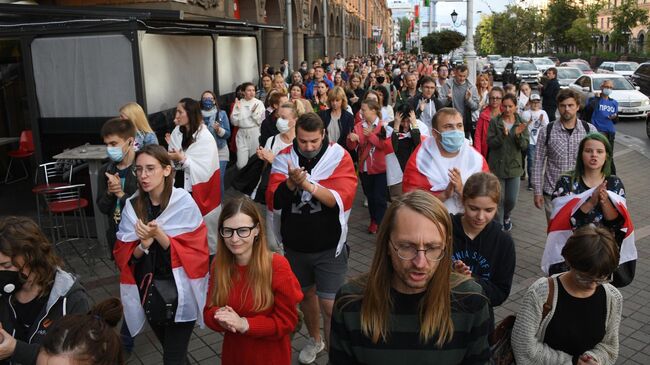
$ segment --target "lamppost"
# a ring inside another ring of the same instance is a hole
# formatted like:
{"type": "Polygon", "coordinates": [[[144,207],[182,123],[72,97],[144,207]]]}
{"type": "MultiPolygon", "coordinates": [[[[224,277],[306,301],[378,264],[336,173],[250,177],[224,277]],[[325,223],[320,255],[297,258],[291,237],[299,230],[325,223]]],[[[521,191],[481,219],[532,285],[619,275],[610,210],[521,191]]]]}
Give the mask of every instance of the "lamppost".
{"type": "Polygon", "coordinates": [[[624,35],[625,39],[625,43],[624,48],[626,54],[630,53],[629,52],[629,44],[631,32],[629,29],[627,29],[620,32],[622,33],[620,34],[624,35]]]}
{"type": "Polygon", "coordinates": [[[455,28],[456,26],[457,28],[460,24],[457,26],[456,23],[458,15],[458,14],[454,9],[452,13],[451,12],[452,23],[455,28]]]}

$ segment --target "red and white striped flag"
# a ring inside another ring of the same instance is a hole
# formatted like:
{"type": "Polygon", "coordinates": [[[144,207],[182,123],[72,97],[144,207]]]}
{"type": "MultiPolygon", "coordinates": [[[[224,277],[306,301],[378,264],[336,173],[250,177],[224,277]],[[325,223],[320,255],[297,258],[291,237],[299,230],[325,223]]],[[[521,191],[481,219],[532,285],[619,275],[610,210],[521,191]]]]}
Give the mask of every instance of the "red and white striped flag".
{"type": "MultiPolygon", "coordinates": [[[[197,320],[198,324],[203,328],[203,319],[202,315],[206,300],[208,280],[208,265],[209,257],[207,241],[207,229],[204,223],[200,212],[190,194],[182,189],[174,188],[168,205],[156,220],[158,224],[170,239],[170,250],[172,271],[178,292],[178,306],[175,319],[176,323],[197,320]]],[[[145,316],[134,275],[134,267],[129,264],[136,246],[140,243],[135,231],[135,225],[138,219],[131,203],[133,198],[130,198],[122,212],[122,217],[117,235],[117,241],[114,248],[114,255],[116,263],[120,270],[120,290],[121,298],[124,308],[124,314],[130,333],[134,336],[142,330],[145,320],[145,316]]]]}
{"type": "MultiPolygon", "coordinates": [[[[463,183],[473,174],[479,172],[489,172],[488,164],[481,154],[472,147],[466,139],[457,156],[450,158],[443,157],[440,153],[435,137],[428,137],[418,146],[411,156],[405,168],[403,180],[403,191],[407,192],[418,189],[427,190],[437,194],[445,190],[450,182],[448,174],[450,169],[455,168],[460,170],[463,183]]],[[[447,199],[444,203],[450,213],[454,214],[462,210],[462,206],[459,206],[459,199],[447,199]]]]}
{"type": "MultiPolygon", "coordinates": [[[[347,239],[348,228],[347,224],[355,196],[357,185],[357,178],[352,160],[348,152],[342,147],[333,141],[307,177],[308,181],[329,190],[334,196],[339,209],[339,221],[341,228],[341,233],[336,252],[337,257],[342,250],[347,239]]],[[[266,194],[267,209],[274,213],[269,216],[277,238],[281,238],[280,223],[280,210],[274,209],[273,202],[273,197],[278,185],[288,180],[289,160],[294,168],[299,166],[299,160],[292,144],[283,150],[274,158],[266,194]]],[[[309,192],[303,191],[301,197],[303,202],[311,201],[312,196],[309,192]]]]}
{"type": "MultiPolygon", "coordinates": [[[[390,186],[398,184],[403,181],[403,172],[396,155],[391,140],[393,133],[397,133],[399,141],[405,138],[411,138],[410,132],[403,133],[397,132],[390,126],[386,126],[387,136],[387,140],[385,153],[387,180],[387,185],[390,186]]],[[[422,133],[420,138],[420,144],[426,137],[426,133],[422,133]]],[[[427,128],[423,123],[417,120],[418,125],[427,128]]],[[[420,130],[421,134],[424,130],[420,130]]]]}
{"type": "MultiPolygon", "coordinates": [[[[218,149],[215,141],[213,137],[203,124],[195,134],[195,142],[190,145],[185,153],[186,157],[189,162],[189,177],[191,185],[192,196],[200,210],[208,230],[208,243],[211,255],[215,255],[218,236],[218,220],[221,210],[221,177],[219,169],[219,164],[218,149]]],[[[172,132],[169,147],[178,150],[182,150],[182,134],[178,126],[172,132]]]]}
{"type": "MultiPolygon", "coordinates": [[[[559,197],[552,200],[553,208],[550,221],[548,227],[548,234],[541,264],[542,269],[547,275],[550,266],[557,263],[564,262],[561,252],[568,239],[573,234],[573,229],[571,225],[571,220],[576,211],[592,196],[595,187],[580,194],[571,194],[559,197]]],[[[634,260],[638,258],[635,242],[634,227],[626,203],[626,199],[611,191],[607,191],[609,197],[613,204],[624,219],[624,225],[620,228],[625,234],[623,241],[620,248],[620,257],[619,264],[634,260]]]]}

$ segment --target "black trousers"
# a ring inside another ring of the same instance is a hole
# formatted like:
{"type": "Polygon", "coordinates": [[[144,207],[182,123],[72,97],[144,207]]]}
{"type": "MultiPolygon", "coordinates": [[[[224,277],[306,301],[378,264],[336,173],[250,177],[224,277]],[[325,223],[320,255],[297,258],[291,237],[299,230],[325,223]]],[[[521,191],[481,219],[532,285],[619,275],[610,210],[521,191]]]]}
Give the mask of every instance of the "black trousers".
{"type": "Polygon", "coordinates": [[[150,326],[161,344],[163,351],[163,365],[183,365],[188,364],[187,359],[188,346],[192,332],[195,326],[195,321],[189,322],[181,322],[163,326],[150,323],[150,326]]]}
{"type": "Polygon", "coordinates": [[[387,207],[387,182],[386,173],[374,174],[372,175],[362,172],[360,178],[364,192],[368,200],[368,207],[371,219],[379,225],[382,220],[387,207]]]}

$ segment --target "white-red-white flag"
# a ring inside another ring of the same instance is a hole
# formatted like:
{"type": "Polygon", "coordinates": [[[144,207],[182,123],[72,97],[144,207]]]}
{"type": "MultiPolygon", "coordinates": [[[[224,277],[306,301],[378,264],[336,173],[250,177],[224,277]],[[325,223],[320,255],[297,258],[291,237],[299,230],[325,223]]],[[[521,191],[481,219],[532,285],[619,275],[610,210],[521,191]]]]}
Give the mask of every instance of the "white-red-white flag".
{"type": "MultiPolygon", "coordinates": [[[[205,126],[201,126],[194,136],[195,140],[184,153],[186,157],[185,164],[189,165],[185,172],[189,171],[189,176],[184,177],[190,182],[192,196],[200,210],[208,230],[208,243],[211,256],[216,253],[218,234],[218,220],[221,210],[221,175],[219,169],[218,149],[215,140],[205,126]]],[[[182,134],[177,126],[171,134],[169,149],[182,150],[182,134]]],[[[185,184],[186,190],[189,185],[185,184]]]]}
{"type": "MultiPolygon", "coordinates": [[[[457,156],[450,158],[443,157],[440,153],[435,137],[428,137],[418,146],[411,156],[405,168],[402,187],[404,192],[408,192],[417,189],[426,190],[436,194],[440,193],[446,189],[450,183],[449,170],[455,168],[460,170],[463,183],[473,174],[479,172],[489,172],[488,164],[481,154],[472,147],[467,139],[466,139],[457,156]]],[[[463,210],[458,199],[447,199],[444,204],[452,214],[463,210]]]]}
{"type": "MultiPolygon", "coordinates": [[[[542,270],[547,274],[551,265],[558,263],[564,262],[561,252],[566,242],[573,232],[573,228],[571,224],[571,220],[576,211],[592,196],[595,187],[580,194],[570,194],[552,199],[553,208],[548,227],[548,234],[541,264],[542,270]]],[[[620,249],[620,257],[619,264],[634,260],[638,257],[635,244],[634,227],[626,203],[626,199],[611,191],[607,191],[609,197],[613,204],[624,219],[624,223],[621,229],[625,234],[620,249]]]]}
{"type": "MultiPolygon", "coordinates": [[[[170,238],[170,250],[172,270],[178,293],[178,304],[175,322],[186,322],[195,320],[203,328],[203,319],[202,315],[206,300],[208,280],[208,266],[209,256],[207,240],[207,229],[203,221],[201,213],[192,197],[183,189],[174,188],[168,205],[155,221],[170,238]]],[[[133,197],[128,200],[123,212],[114,249],[115,262],[120,270],[120,290],[121,298],[124,308],[124,317],[130,332],[134,336],[142,330],[145,319],[145,315],[138,289],[140,283],[136,283],[134,275],[134,266],[130,264],[131,258],[139,240],[135,232],[135,225],[138,219],[132,205],[133,197]]]]}
{"type": "MultiPolygon", "coordinates": [[[[356,192],[357,184],[357,178],[352,160],[348,152],[337,143],[331,142],[326,151],[308,175],[307,179],[312,183],[329,190],[335,198],[339,209],[339,221],[341,228],[341,235],[337,246],[336,255],[338,256],[342,250],[347,239],[348,228],[347,224],[356,192]]],[[[281,237],[280,224],[280,211],[275,209],[273,203],[273,197],[279,184],[284,183],[288,177],[289,161],[294,168],[299,166],[299,160],[293,145],[285,148],[276,156],[273,162],[266,194],[267,209],[274,213],[270,217],[277,238],[281,237]]],[[[305,202],[310,201],[312,196],[308,191],[302,191],[301,200],[305,202]]]]}

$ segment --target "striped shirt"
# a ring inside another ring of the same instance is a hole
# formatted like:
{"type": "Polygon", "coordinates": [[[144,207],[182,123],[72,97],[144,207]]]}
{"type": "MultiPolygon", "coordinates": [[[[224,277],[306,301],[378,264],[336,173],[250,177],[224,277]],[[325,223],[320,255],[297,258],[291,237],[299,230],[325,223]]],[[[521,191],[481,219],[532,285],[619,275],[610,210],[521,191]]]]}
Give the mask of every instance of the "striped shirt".
{"type": "Polygon", "coordinates": [[[425,293],[406,295],[391,289],[392,308],[390,314],[387,341],[379,340],[376,344],[361,332],[360,325],[361,301],[353,301],[348,304],[343,300],[339,305],[339,298],[348,295],[362,294],[362,289],[352,283],[345,284],[337,294],[332,320],[329,358],[332,365],[355,364],[407,364],[411,365],[424,364],[448,365],[465,364],[488,364],[490,357],[488,338],[490,323],[487,299],[478,293],[482,292],[481,287],[476,282],[468,280],[453,289],[451,296],[452,318],[454,328],[453,339],[439,348],[436,344],[437,339],[435,335],[426,343],[421,343],[419,336],[420,327],[419,310],[420,303],[425,293]]]}
{"type": "MultiPolygon", "coordinates": [[[[550,195],[553,193],[555,186],[561,175],[574,169],[575,167],[580,142],[586,136],[587,132],[583,126],[583,122],[578,119],[572,132],[566,129],[560,121],[553,122],[547,144],[546,142],[547,128],[540,128],[536,145],[536,150],[532,174],[532,184],[534,188],[534,195],[540,195],[545,194],[550,195]]],[[[588,123],[590,133],[597,131],[596,127],[588,123]]]]}

